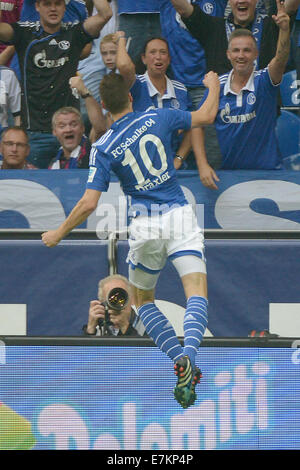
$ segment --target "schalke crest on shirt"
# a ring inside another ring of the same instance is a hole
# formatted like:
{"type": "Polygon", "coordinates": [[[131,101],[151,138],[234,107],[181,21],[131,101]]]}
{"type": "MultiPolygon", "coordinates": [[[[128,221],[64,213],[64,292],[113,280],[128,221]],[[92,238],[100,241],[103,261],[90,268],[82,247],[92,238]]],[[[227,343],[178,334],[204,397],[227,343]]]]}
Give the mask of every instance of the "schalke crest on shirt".
{"type": "Polygon", "coordinates": [[[207,14],[212,15],[212,14],[214,10],[214,5],[212,3],[208,2],[206,2],[203,6],[203,11],[207,14]]]}
{"type": "Polygon", "coordinates": [[[254,93],[251,92],[247,97],[247,102],[249,105],[253,105],[256,101],[256,97],[254,93]]]}
{"type": "Polygon", "coordinates": [[[66,40],[62,40],[64,41],[60,41],[58,44],[59,48],[63,50],[66,50],[70,48],[70,42],[66,40]]]}
{"type": "Polygon", "coordinates": [[[171,107],[175,109],[179,109],[180,108],[180,104],[178,100],[176,98],[172,98],[171,103],[171,107]]]}

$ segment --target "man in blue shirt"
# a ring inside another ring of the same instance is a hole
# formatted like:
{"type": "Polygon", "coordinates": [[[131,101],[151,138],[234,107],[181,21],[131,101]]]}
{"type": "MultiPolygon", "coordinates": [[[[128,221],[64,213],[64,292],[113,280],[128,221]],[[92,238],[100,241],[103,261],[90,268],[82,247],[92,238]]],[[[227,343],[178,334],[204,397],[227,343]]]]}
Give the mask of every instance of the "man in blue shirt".
{"type": "MultiPolygon", "coordinates": [[[[277,99],[278,89],[288,60],[290,44],[289,17],[285,10],[284,4],[277,0],[278,15],[273,15],[273,19],[279,28],[279,34],[276,54],[269,64],[267,68],[258,71],[254,70],[254,63],[258,56],[258,52],[255,39],[250,31],[245,29],[238,29],[233,32],[230,38],[227,54],[233,68],[230,72],[220,77],[221,84],[219,110],[215,122],[217,133],[222,154],[222,169],[276,169],[281,167],[281,158],[278,147],[275,130],[277,115],[277,99]]],[[[216,190],[217,177],[214,171],[203,157],[199,155],[199,170],[202,183],[206,186],[216,190]]]]}
{"type": "MultiPolygon", "coordinates": [[[[160,18],[162,33],[168,42],[170,52],[172,77],[186,86],[192,102],[193,109],[197,109],[204,95],[205,88],[202,84],[202,80],[205,75],[207,68],[204,48],[190,33],[183,22],[180,16],[176,11],[170,0],[158,0],[160,11],[160,18]]],[[[205,134],[205,151],[209,164],[215,169],[219,168],[221,160],[221,155],[214,126],[206,126],[204,130],[205,134]]],[[[227,4],[227,0],[196,0],[192,3],[197,5],[209,16],[223,17],[225,13],[225,9],[227,4]]],[[[197,129],[197,133],[201,133],[201,129],[197,129]]],[[[192,170],[196,167],[194,162],[192,170]]]]}
{"type": "Polygon", "coordinates": [[[178,380],[174,392],[176,399],[184,409],[193,404],[196,398],[195,387],[201,376],[200,369],[195,365],[196,354],[207,325],[207,289],[203,234],[177,180],[173,162],[171,135],[175,129],[186,129],[212,122],[216,114],[219,94],[219,81],[217,75],[210,71],[203,83],[209,88],[208,98],[200,109],[192,113],[173,109],[157,109],[141,112],[132,112],[132,98],[123,77],[114,73],[107,75],[101,82],[100,91],[104,106],[110,111],[114,122],[110,129],[93,146],[90,157],[90,169],[86,192],[62,225],[58,229],[47,232],[42,235],[43,242],[50,247],[54,246],[75,227],[80,224],[95,210],[102,191],[107,191],[112,169],[120,180],[124,193],[132,199],[128,262],[129,266],[129,279],[132,286],[135,304],[148,334],[162,351],[174,362],[178,380]],[[155,288],[160,271],[164,266],[168,256],[171,259],[181,278],[187,300],[187,306],[184,324],[185,336],[183,349],[173,328],[154,303],[155,288]]]}

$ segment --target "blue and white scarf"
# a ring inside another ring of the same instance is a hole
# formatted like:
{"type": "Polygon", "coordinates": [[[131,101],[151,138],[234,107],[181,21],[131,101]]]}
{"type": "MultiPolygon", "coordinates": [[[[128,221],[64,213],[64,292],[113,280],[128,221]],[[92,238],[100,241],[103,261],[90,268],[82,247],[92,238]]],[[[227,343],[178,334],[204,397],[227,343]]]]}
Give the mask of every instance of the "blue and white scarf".
{"type": "MultiPolygon", "coordinates": [[[[258,50],[260,50],[263,26],[263,21],[264,19],[267,15],[264,9],[265,8],[262,8],[256,7],[256,13],[251,29],[253,35],[256,41],[258,50]]],[[[229,40],[229,38],[231,34],[236,28],[235,24],[233,22],[233,17],[231,13],[228,18],[230,18],[225,20],[227,40],[229,40]]],[[[254,66],[256,70],[258,66],[258,60],[254,60],[254,66]]]]}

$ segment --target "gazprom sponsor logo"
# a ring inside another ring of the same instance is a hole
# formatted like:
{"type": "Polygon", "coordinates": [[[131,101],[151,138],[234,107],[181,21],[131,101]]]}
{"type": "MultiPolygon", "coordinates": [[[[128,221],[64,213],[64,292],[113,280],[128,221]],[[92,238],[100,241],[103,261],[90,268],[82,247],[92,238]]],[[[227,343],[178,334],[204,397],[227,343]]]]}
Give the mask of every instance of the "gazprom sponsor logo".
{"type": "Polygon", "coordinates": [[[238,124],[247,122],[255,118],[256,116],[256,112],[254,111],[250,113],[248,113],[237,115],[230,115],[230,111],[231,112],[229,103],[226,103],[224,108],[220,112],[220,116],[222,120],[224,123],[233,124],[238,124]]]}
{"type": "Polygon", "coordinates": [[[34,55],[33,61],[35,65],[39,68],[56,68],[61,67],[65,65],[65,63],[69,61],[69,57],[67,56],[65,57],[61,57],[57,59],[47,59],[45,50],[44,50],[34,55]]]}

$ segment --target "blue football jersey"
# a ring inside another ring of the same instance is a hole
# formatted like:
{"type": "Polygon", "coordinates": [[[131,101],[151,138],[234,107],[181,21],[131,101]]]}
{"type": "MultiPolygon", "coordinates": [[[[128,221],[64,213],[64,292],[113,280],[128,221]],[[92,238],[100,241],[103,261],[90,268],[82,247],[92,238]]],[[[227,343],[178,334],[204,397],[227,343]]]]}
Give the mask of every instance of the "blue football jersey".
{"type": "Polygon", "coordinates": [[[248,82],[238,95],[230,90],[231,72],[220,77],[221,86],[219,108],[215,122],[216,129],[222,155],[222,169],[274,169],[280,166],[281,158],[279,152],[275,130],[277,117],[277,107],[278,85],[273,85],[269,75],[268,68],[253,72],[248,82]]]}
{"type": "Polygon", "coordinates": [[[159,11],[157,0],[118,0],[118,14],[127,13],[131,14],[134,13],[158,13],[159,11]]]}
{"type": "MultiPolygon", "coordinates": [[[[137,75],[136,80],[130,90],[133,100],[133,111],[144,111],[153,108],[164,108],[179,109],[184,111],[188,111],[192,109],[192,104],[185,86],[181,83],[166,77],[167,83],[167,88],[165,94],[161,97],[153,84],[152,84],[147,72],[143,75],[137,75]]],[[[175,155],[183,138],[183,134],[179,135],[177,130],[173,132],[172,139],[172,145],[173,155],[175,155]]]]}
{"type": "MultiPolygon", "coordinates": [[[[171,59],[171,67],[174,79],[182,82],[185,86],[193,88],[200,86],[206,71],[206,63],[204,50],[197,40],[191,35],[182,21],[180,15],[177,13],[170,0],[158,0],[160,11],[160,18],[162,34],[168,41],[171,59]]],[[[211,16],[223,17],[228,0],[197,0],[192,3],[200,7],[203,11],[211,16]]]]}
{"type": "Polygon", "coordinates": [[[141,204],[153,213],[153,205],[185,205],[187,202],[177,179],[173,161],[174,156],[171,144],[172,131],[176,129],[191,129],[191,113],[185,111],[165,109],[157,109],[143,112],[132,112],[115,122],[112,126],[98,141],[93,144],[90,156],[90,170],[86,189],[94,189],[102,192],[107,191],[110,180],[111,171],[113,171],[119,179],[125,195],[130,196],[132,204],[141,204]]]}

